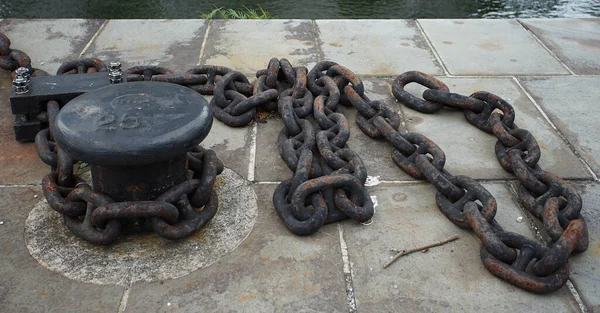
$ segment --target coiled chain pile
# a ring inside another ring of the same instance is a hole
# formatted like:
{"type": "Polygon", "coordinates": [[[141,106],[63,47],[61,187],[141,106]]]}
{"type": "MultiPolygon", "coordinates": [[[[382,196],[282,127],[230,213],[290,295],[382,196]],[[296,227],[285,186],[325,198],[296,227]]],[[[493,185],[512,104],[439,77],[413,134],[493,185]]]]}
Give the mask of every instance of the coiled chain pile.
{"type": "MultiPolygon", "coordinates": [[[[363,132],[374,139],[385,139],[393,146],[391,157],[395,164],[412,177],[429,181],[437,190],[436,201],[441,211],[457,226],[474,231],[481,241],[481,258],[486,268],[496,276],[518,287],[537,293],[553,292],[565,284],[569,276],[568,259],[571,254],[586,251],[588,244],[587,226],[580,213],[582,202],[576,189],[557,176],[539,168],[540,149],[532,133],[514,125],[515,112],[511,105],[499,97],[487,92],[477,92],[468,97],[450,92],[446,85],[429,75],[413,71],[402,74],[392,84],[393,94],[399,102],[419,112],[434,113],[445,107],[462,110],[470,123],[498,138],[495,151],[501,166],[519,179],[518,197],[528,211],[542,222],[552,241],[549,247],[521,235],[505,231],[494,219],[497,208],[496,200],[480,183],[466,176],[454,176],[444,169],[446,158],[441,148],[420,133],[399,133],[400,115],[379,101],[372,101],[366,96],[362,81],[348,69],[334,62],[320,62],[309,72],[305,66],[293,67],[288,60],[272,58],[266,70],[257,71],[255,82],[251,83],[242,73],[220,66],[197,66],[180,75],[157,66],[137,66],[125,71],[126,81],[160,81],[184,85],[204,95],[213,95],[211,106],[214,117],[231,127],[242,127],[254,122],[260,110],[277,110],[284,125],[277,139],[280,156],[293,173],[292,177],[280,183],[274,192],[273,201],[278,215],[289,230],[296,235],[311,235],[325,224],[349,218],[362,222],[368,222],[374,215],[373,203],[364,185],[367,177],[367,170],[362,160],[347,144],[350,135],[349,124],[343,113],[344,105],[357,108],[356,123],[363,132]],[[404,90],[405,85],[413,82],[427,87],[422,100],[404,90]]],[[[73,173],[73,160],[51,141],[52,135],[45,129],[35,139],[40,158],[53,168],[42,182],[48,203],[64,217],[65,223],[75,234],[92,242],[105,244],[114,241],[120,230],[119,218],[149,217],[147,227],[168,239],[180,238],[202,227],[216,213],[217,197],[213,189],[215,178],[224,168],[214,152],[198,147],[188,153],[188,163],[195,176],[151,202],[116,202],[94,190],[73,173]]],[[[10,49],[10,42],[3,34],[0,38],[0,67],[13,71],[18,66],[32,67],[29,58],[20,51],[10,49]]],[[[63,63],[57,74],[68,74],[107,70],[103,62],[95,58],[63,63]]],[[[48,121],[52,122],[62,104],[50,100],[47,107],[48,121]]],[[[32,70],[33,74],[44,75],[40,70],[32,70]]]]}

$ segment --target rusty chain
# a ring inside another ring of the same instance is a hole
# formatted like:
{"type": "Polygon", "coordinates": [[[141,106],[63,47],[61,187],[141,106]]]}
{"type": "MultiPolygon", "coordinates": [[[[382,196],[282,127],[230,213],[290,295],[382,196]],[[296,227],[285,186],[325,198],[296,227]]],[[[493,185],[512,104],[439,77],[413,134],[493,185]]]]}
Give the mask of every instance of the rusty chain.
{"type": "MultiPolygon", "coordinates": [[[[51,172],[42,179],[42,190],[50,206],[61,215],[66,226],[75,235],[91,243],[107,245],[114,242],[125,229],[140,231],[153,231],[163,238],[176,239],[186,237],[205,226],[217,212],[218,198],[214,190],[215,177],[223,171],[223,164],[217,157],[214,151],[197,146],[187,152],[187,163],[191,173],[191,178],[165,192],[154,201],[136,201],[116,202],[108,196],[94,189],[73,172],[76,161],[71,157],[54,142],[50,127],[39,132],[35,138],[35,146],[41,160],[51,167],[51,172]],[[134,224],[125,228],[124,223],[134,224]]],[[[131,81],[142,80],[146,77],[154,78],[148,74],[159,74],[152,80],[173,82],[185,85],[201,93],[212,93],[216,75],[222,75],[231,70],[220,67],[197,67],[190,70],[188,75],[178,77],[168,76],[171,72],[157,67],[131,68],[127,78],[131,81]]],[[[0,32],[0,68],[12,71],[11,77],[14,78],[18,69],[23,72],[17,73],[34,76],[48,76],[46,72],[31,67],[31,59],[22,51],[10,48],[10,40],[0,32]]],[[[92,73],[107,71],[106,63],[96,58],[87,58],[65,62],[57,69],[57,75],[92,73]]],[[[65,104],[55,100],[47,101],[44,112],[33,117],[52,126],[59,111],[65,104]]]]}
{"type": "MultiPolygon", "coordinates": [[[[498,207],[494,198],[480,183],[466,176],[454,176],[444,169],[446,158],[442,149],[421,133],[399,133],[400,115],[379,101],[372,101],[365,95],[362,81],[348,69],[334,62],[319,62],[309,73],[307,67],[293,67],[288,60],[272,58],[265,70],[258,71],[253,84],[243,74],[221,66],[195,66],[181,75],[158,66],[136,66],[125,71],[125,81],[156,81],[180,84],[204,95],[213,95],[210,105],[215,118],[232,127],[243,127],[257,120],[257,110],[277,110],[285,126],[278,135],[278,147],[281,158],[294,173],[291,178],[280,183],[274,192],[273,203],[284,225],[295,235],[311,235],[325,224],[349,218],[364,222],[372,218],[375,209],[365,186],[367,171],[360,157],[348,147],[349,125],[341,106],[354,106],[357,110],[356,123],[365,134],[375,139],[384,138],[394,147],[391,157],[395,164],[412,177],[429,181],[437,188],[436,203],[448,219],[461,228],[472,229],[482,242],[481,258],[486,268],[496,276],[520,288],[537,293],[553,292],[563,286],[569,278],[568,259],[571,254],[586,251],[588,243],[587,227],[581,215],[581,199],[574,187],[552,173],[542,170],[538,164],[541,154],[537,141],[529,131],[519,128],[514,124],[515,112],[508,102],[488,92],[477,92],[468,97],[450,92],[446,85],[432,76],[414,71],[403,73],[392,83],[392,92],[398,101],[410,108],[425,113],[436,113],[444,107],[463,110],[467,120],[480,129],[497,137],[495,152],[502,167],[519,179],[518,197],[528,211],[542,222],[553,243],[550,247],[518,234],[506,231],[494,219],[498,207]],[[404,90],[404,86],[413,82],[427,87],[422,100],[404,90]],[[308,118],[316,120],[315,127],[308,118]]],[[[52,208],[63,215],[65,224],[76,235],[93,243],[108,244],[116,240],[123,228],[124,218],[136,221],[130,228],[152,230],[166,239],[182,238],[203,227],[216,213],[219,201],[213,189],[216,177],[224,167],[213,151],[197,147],[188,153],[188,164],[193,176],[152,201],[117,202],[93,189],[73,172],[74,160],[54,144],[49,128],[36,135],[35,143],[39,156],[52,170],[42,181],[44,193],[52,208]]],[[[48,74],[31,67],[30,58],[22,51],[10,49],[10,40],[0,32],[0,67],[12,71],[24,66],[35,76],[48,74]]],[[[64,63],[57,71],[58,75],[106,71],[106,65],[98,59],[84,59],[64,63]]],[[[45,119],[52,123],[61,106],[57,101],[48,101],[45,119]]]]}
{"type": "MultiPolygon", "coordinates": [[[[193,174],[191,178],[171,188],[153,201],[134,201],[116,202],[108,196],[93,189],[80,177],[73,173],[74,160],[52,141],[51,129],[45,129],[36,136],[35,145],[41,160],[51,166],[51,172],[42,179],[42,189],[45,197],[52,208],[63,216],[64,222],[71,232],[91,243],[107,245],[114,242],[122,232],[122,224],[129,223],[127,229],[139,231],[153,231],[162,237],[173,240],[186,237],[205,226],[215,216],[218,206],[218,197],[214,190],[215,178],[223,171],[223,164],[217,157],[214,151],[197,146],[187,153],[187,162],[189,169],[193,174]]],[[[57,101],[48,101],[47,108],[50,124],[54,121],[60,109],[57,101]]]]}
{"type": "Polygon", "coordinates": [[[571,254],[584,252],[588,246],[588,234],[585,221],[580,213],[582,205],[581,197],[573,186],[550,172],[542,170],[538,164],[541,154],[540,148],[535,138],[529,131],[520,128],[514,123],[515,111],[508,102],[489,92],[480,91],[468,96],[452,93],[444,83],[429,75],[419,72],[411,71],[399,75],[392,84],[392,92],[398,101],[410,108],[423,113],[435,113],[446,107],[463,111],[467,121],[480,129],[497,137],[495,152],[501,165],[506,171],[515,175],[519,181],[517,192],[519,200],[532,215],[543,223],[545,229],[551,238],[551,244],[548,248],[536,241],[516,233],[504,231],[494,219],[498,207],[494,198],[481,184],[466,176],[454,176],[444,169],[445,157],[443,151],[434,143],[421,135],[395,133],[380,120],[377,125],[388,130],[387,139],[393,142],[407,141],[400,145],[395,144],[394,161],[412,177],[429,181],[437,188],[436,203],[448,219],[461,228],[472,229],[481,241],[481,258],[486,268],[496,276],[518,287],[537,293],[547,293],[557,290],[565,284],[569,277],[568,259],[571,254]],[[404,89],[408,83],[416,83],[426,87],[421,100],[404,89]]]}

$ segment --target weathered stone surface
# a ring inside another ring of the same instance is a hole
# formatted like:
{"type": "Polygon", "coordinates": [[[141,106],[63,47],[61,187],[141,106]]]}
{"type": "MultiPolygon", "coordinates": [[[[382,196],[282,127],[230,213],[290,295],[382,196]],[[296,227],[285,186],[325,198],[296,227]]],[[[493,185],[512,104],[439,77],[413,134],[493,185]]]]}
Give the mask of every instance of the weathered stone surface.
{"type": "MultiPolygon", "coordinates": [[[[0,258],[0,308],[4,312],[117,312],[123,288],[115,286],[101,286],[73,281],[46,269],[30,256],[26,247],[23,236],[23,231],[30,208],[40,201],[43,196],[38,188],[32,187],[28,188],[2,187],[0,191],[0,198],[3,202],[0,206],[0,258]]],[[[80,260],[81,263],[89,260],[80,260]]]]}
{"type": "Polygon", "coordinates": [[[85,55],[98,57],[105,61],[118,61],[122,63],[123,69],[140,65],[149,65],[166,67],[174,71],[183,71],[195,66],[198,62],[201,47],[207,23],[203,20],[110,20],[105,26],[91,45],[85,55]]]}
{"type": "Polygon", "coordinates": [[[311,69],[317,61],[317,53],[312,23],[310,20],[213,20],[211,24],[204,54],[202,58],[202,64],[226,66],[248,75],[251,81],[257,71],[266,68],[271,58],[286,58],[295,66],[306,66],[311,69]]]}
{"type": "MultiPolygon", "coordinates": [[[[487,271],[480,259],[480,241],[473,232],[461,229],[454,225],[440,212],[435,203],[435,188],[425,184],[403,185],[399,188],[384,184],[370,189],[371,194],[377,197],[379,206],[372,225],[364,226],[348,221],[343,226],[354,277],[353,283],[359,312],[395,312],[399,310],[410,312],[483,312],[487,311],[500,312],[526,311],[531,312],[577,312],[577,306],[571,298],[569,290],[565,287],[550,295],[536,295],[522,290],[500,280],[487,271]],[[454,234],[460,234],[458,240],[439,247],[432,248],[425,253],[414,253],[403,257],[386,269],[381,268],[393,255],[390,249],[409,249],[439,241],[454,234]]],[[[508,190],[501,184],[485,184],[498,202],[497,220],[505,229],[533,237],[524,220],[521,224],[516,222],[516,217],[525,215],[517,206],[508,190]]]]}
{"type": "Polygon", "coordinates": [[[479,19],[467,20],[418,20],[450,73],[456,75],[502,75],[525,74],[570,74],[567,70],[546,50],[515,20],[483,20],[479,19]]]}
{"type": "Polygon", "coordinates": [[[520,20],[523,24],[544,42],[545,45],[550,49],[573,71],[577,74],[600,74],[600,60],[598,56],[600,53],[600,20],[595,18],[588,19],[530,19],[520,20]]]}
{"type": "Polygon", "coordinates": [[[443,72],[414,21],[408,20],[317,20],[320,47],[323,53],[323,59],[334,61],[350,69],[358,74],[381,75],[394,75],[407,70],[416,69],[434,74],[442,74],[443,72]]]}
{"type": "Polygon", "coordinates": [[[291,234],[280,221],[272,205],[271,198],[275,185],[254,185],[259,201],[259,209],[257,223],[247,239],[236,249],[220,260],[210,266],[178,279],[158,283],[133,285],[130,292],[126,312],[147,312],[176,310],[180,312],[216,311],[233,312],[289,312],[293,311],[312,312],[348,312],[340,251],[338,230],[335,225],[325,226],[315,235],[308,237],[298,237],[291,234]]]}
{"type": "Polygon", "coordinates": [[[590,165],[596,174],[600,176],[600,143],[597,132],[600,109],[597,103],[600,96],[600,91],[597,87],[600,82],[600,78],[594,77],[574,77],[554,78],[550,77],[532,78],[522,78],[523,84],[547,114],[559,130],[565,135],[568,140],[590,165]]]}
{"type": "Polygon", "coordinates": [[[102,24],[104,20],[64,19],[43,19],[39,20],[23,19],[9,19],[0,22],[0,32],[4,33],[11,41],[11,48],[21,50],[30,56],[33,67],[47,71],[49,74],[54,75],[61,64],[66,61],[77,59],[84,48],[102,24]]]}

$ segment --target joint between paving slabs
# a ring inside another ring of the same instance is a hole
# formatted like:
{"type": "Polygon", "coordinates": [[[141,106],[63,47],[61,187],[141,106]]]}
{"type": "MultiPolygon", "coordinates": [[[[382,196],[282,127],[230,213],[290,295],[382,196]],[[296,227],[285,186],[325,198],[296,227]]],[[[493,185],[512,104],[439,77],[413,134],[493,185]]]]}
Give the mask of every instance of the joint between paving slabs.
{"type": "Polygon", "coordinates": [[[537,36],[520,20],[522,19],[516,19],[516,22],[540,45],[552,56],[573,76],[577,76],[556,54],[537,36]]]}
{"type": "Polygon", "coordinates": [[[324,61],[324,53],[321,46],[320,37],[319,35],[320,31],[316,22],[316,20],[311,20],[312,22],[312,30],[317,57],[317,61],[320,62],[324,61]]]}
{"type": "Polygon", "coordinates": [[[256,164],[256,159],[257,139],[258,123],[254,123],[251,127],[251,133],[250,154],[248,170],[248,179],[250,182],[254,182],[255,180],[256,164]]]}
{"type": "Polygon", "coordinates": [[[433,55],[436,60],[439,64],[439,65],[442,69],[443,70],[446,77],[451,77],[453,76],[449,71],[438,52],[437,51],[433,45],[433,44],[425,32],[420,23],[418,19],[416,19],[415,22],[416,27],[417,27],[423,36],[433,55]]]}
{"type": "Polygon", "coordinates": [[[30,184],[0,184],[0,188],[26,188],[35,187],[39,187],[42,185],[37,183],[32,183],[30,184]]]}
{"type": "Polygon", "coordinates": [[[356,299],[354,290],[353,277],[352,265],[349,260],[348,249],[344,234],[343,225],[339,223],[337,225],[338,229],[340,245],[340,250],[342,259],[343,267],[344,280],[345,284],[346,294],[348,305],[348,313],[355,313],[358,311],[357,308],[356,299]]]}
{"type": "MultiPolygon", "coordinates": [[[[515,200],[517,208],[527,221],[528,227],[533,234],[533,237],[539,242],[544,245],[550,244],[550,241],[546,239],[549,237],[542,228],[538,227],[538,220],[527,210],[523,204],[519,199],[518,194],[516,188],[516,183],[506,183],[505,185],[515,200]]],[[[578,289],[575,284],[572,283],[572,279],[569,279],[566,284],[569,291],[572,299],[577,305],[581,313],[588,313],[589,311],[587,306],[583,300],[578,289]]]]}
{"type": "Polygon", "coordinates": [[[593,178],[595,182],[600,180],[592,168],[587,161],[577,150],[573,144],[571,144],[567,138],[550,118],[543,109],[537,102],[517,77],[513,76],[512,78],[515,83],[523,92],[529,100],[531,102],[532,102],[538,111],[542,115],[545,120],[558,135],[574,154],[583,165],[593,178]]]}
{"type": "Polygon", "coordinates": [[[206,27],[204,31],[203,38],[197,62],[196,65],[201,65],[203,56],[204,56],[206,46],[208,39],[209,34],[212,24],[212,20],[206,20],[206,27]]]}
{"type": "Polygon", "coordinates": [[[131,283],[130,285],[124,287],[124,288],[119,304],[118,308],[117,313],[121,313],[125,312],[126,309],[130,291],[132,287],[131,283]]]}
{"type": "Polygon", "coordinates": [[[588,313],[591,311],[588,309],[588,305],[581,295],[579,291],[579,287],[577,287],[576,283],[571,279],[569,279],[566,284],[570,291],[574,301],[576,302],[581,312],[582,313],[588,313]]]}
{"type": "Polygon", "coordinates": [[[95,40],[97,37],[101,32],[105,26],[109,21],[109,19],[107,19],[103,21],[103,22],[93,35],[88,42],[84,47],[78,57],[78,59],[81,59],[85,54],[91,45],[95,40]]]}

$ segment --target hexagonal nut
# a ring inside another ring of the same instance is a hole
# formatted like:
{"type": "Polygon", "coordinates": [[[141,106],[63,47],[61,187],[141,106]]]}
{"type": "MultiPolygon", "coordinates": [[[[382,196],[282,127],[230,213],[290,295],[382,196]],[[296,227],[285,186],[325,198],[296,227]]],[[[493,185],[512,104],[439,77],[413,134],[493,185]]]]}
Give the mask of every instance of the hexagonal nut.
{"type": "Polygon", "coordinates": [[[13,84],[13,89],[15,93],[20,94],[27,93],[29,90],[29,82],[26,78],[19,76],[13,80],[12,86],[13,84]]]}
{"type": "Polygon", "coordinates": [[[120,71],[121,69],[121,63],[116,61],[114,61],[109,63],[109,68],[111,71],[118,70],[120,71]]]}

